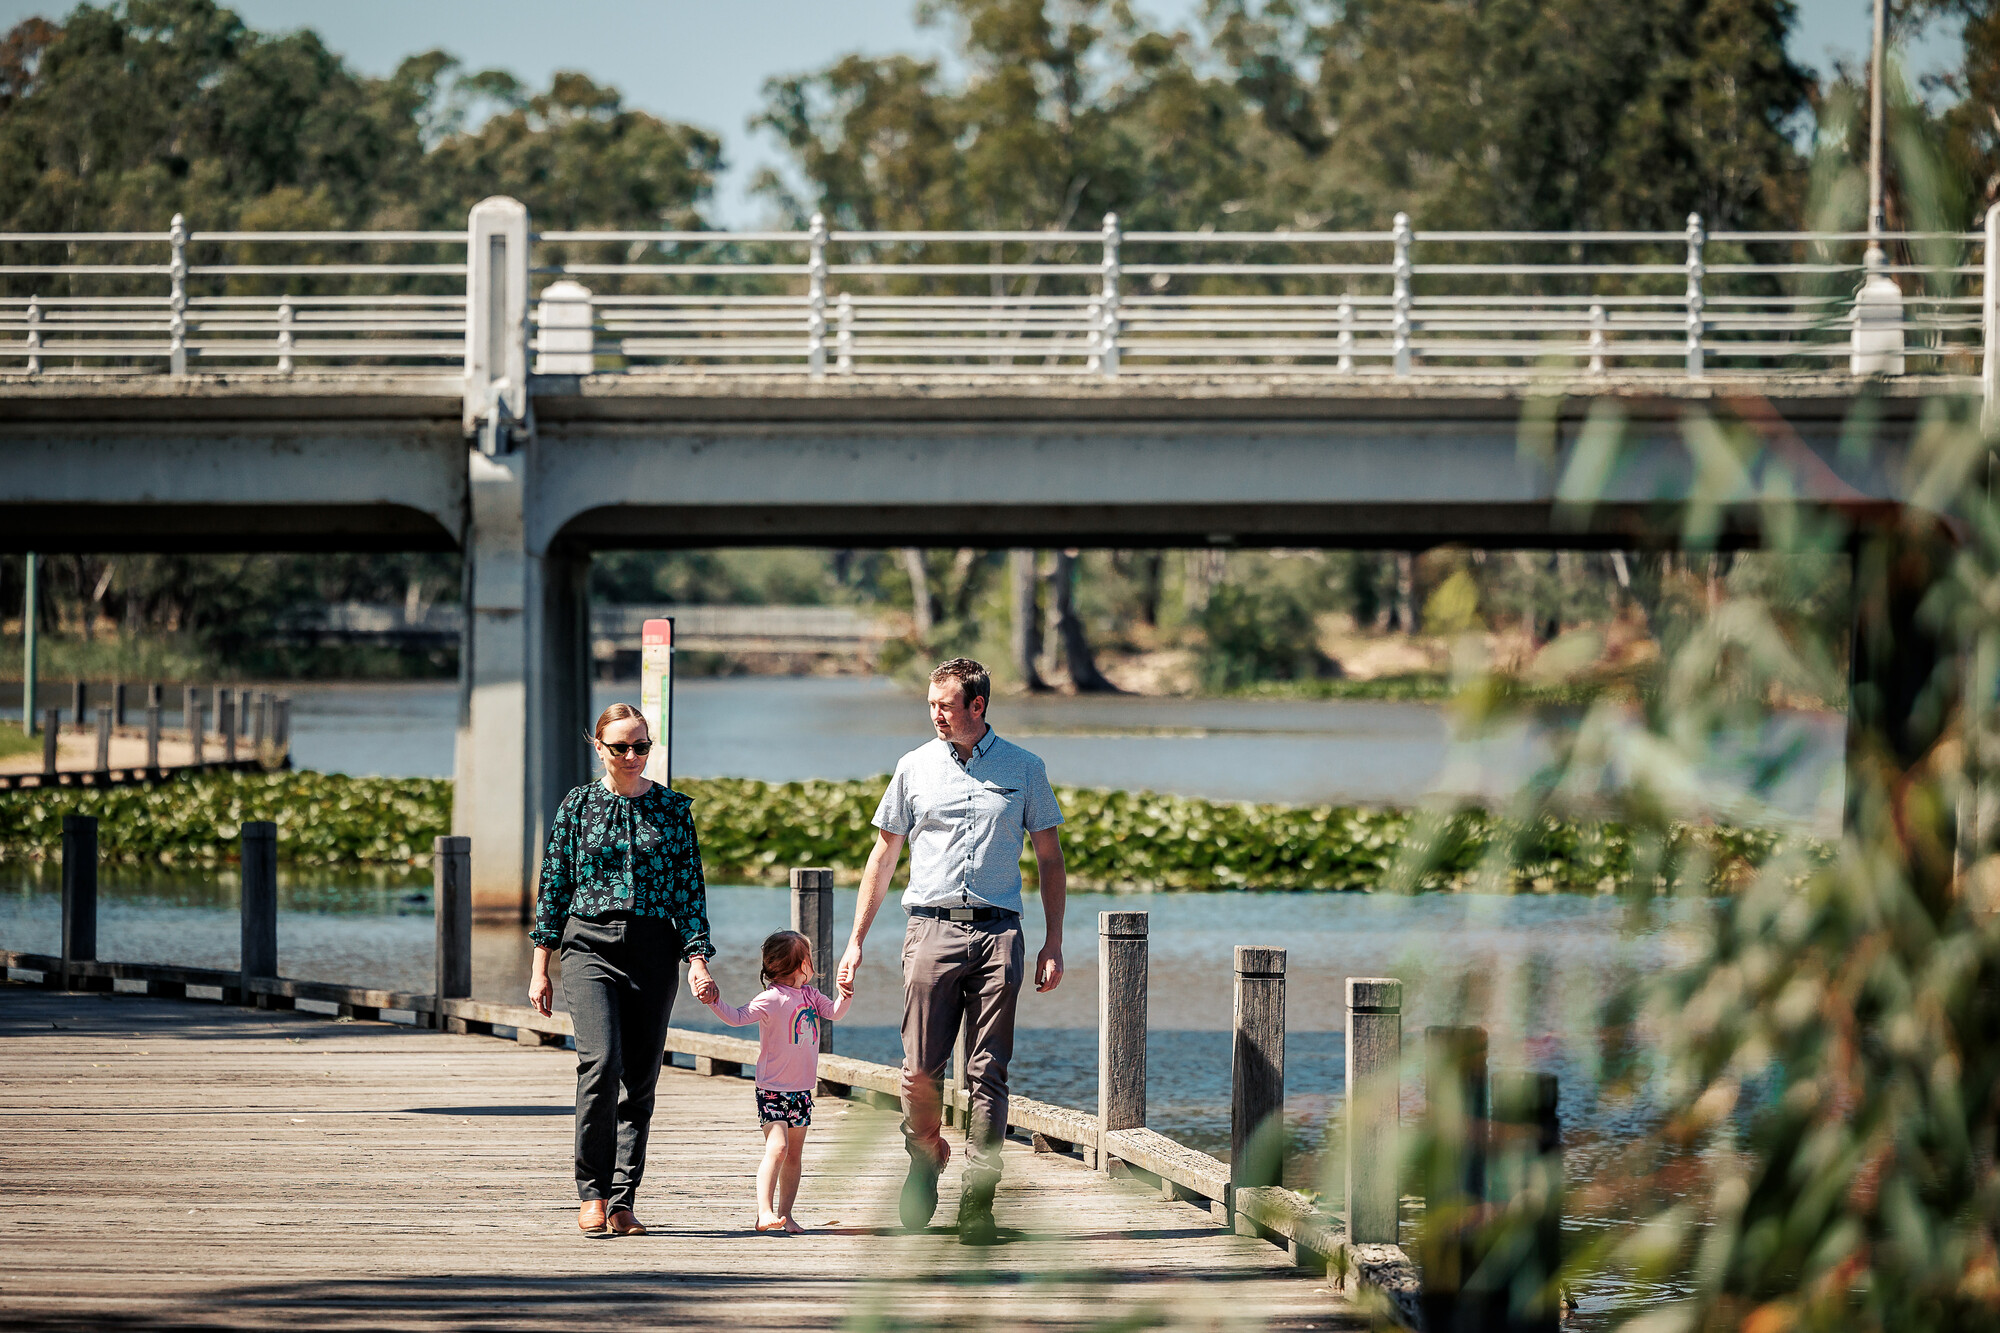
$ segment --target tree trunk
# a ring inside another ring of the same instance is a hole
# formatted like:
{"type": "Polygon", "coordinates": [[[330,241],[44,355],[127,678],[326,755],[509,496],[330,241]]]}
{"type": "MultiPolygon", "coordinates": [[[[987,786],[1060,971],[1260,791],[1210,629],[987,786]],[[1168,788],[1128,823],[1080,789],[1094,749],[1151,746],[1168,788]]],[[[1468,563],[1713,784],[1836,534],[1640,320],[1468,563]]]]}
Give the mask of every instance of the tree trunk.
{"type": "Polygon", "coordinates": [[[920,639],[928,639],[937,621],[942,618],[941,611],[929,585],[924,552],[921,548],[903,548],[901,552],[912,595],[912,610],[915,632],[920,639]]]}
{"type": "Polygon", "coordinates": [[[1032,550],[1015,550],[1010,553],[1011,650],[1014,668],[1024,688],[1031,691],[1045,691],[1048,687],[1039,670],[1038,661],[1041,651],[1041,628],[1038,618],[1036,565],[1036,553],[1032,550]]]}
{"type": "Polygon", "coordinates": [[[1052,602],[1068,674],[1073,688],[1079,692],[1119,692],[1118,687],[1103,676],[1097,667],[1082,624],[1074,605],[1074,586],[1076,555],[1075,551],[1058,551],[1051,577],[1052,602]]]}
{"type": "Polygon", "coordinates": [[[954,559],[953,574],[952,615],[962,621],[970,614],[972,601],[979,585],[978,552],[972,548],[959,548],[954,559]]]}
{"type": "Polygon", "coordinates": [[[1161,593],[1163,556],[1158,550],[1140,554],[1140,595],[1139,616],[1141,623],[1149,627],[1157,627],[1161,593]]]}
{"type": "Polygon", "coordinates": [[[1406,635],[1418,633],[1418,625],[1415,601],[1414,553],[1405,551],[1396,553],[1396,616],[1399,630],[1406,635]]]}

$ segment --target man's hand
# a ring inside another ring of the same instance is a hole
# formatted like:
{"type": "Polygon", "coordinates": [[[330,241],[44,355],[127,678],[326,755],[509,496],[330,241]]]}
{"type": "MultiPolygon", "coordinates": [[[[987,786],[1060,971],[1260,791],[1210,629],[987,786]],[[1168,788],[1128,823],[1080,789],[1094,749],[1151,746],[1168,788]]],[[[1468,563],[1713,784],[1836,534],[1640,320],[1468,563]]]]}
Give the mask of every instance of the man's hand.
{"type": "Polygon", "coordinates": [[[837,971],[836,984],[844,992],[851,993],[863,956],[862,946],[860,940],[851,940],[843,955],[837,971]]]}
{"type": "Polygon", "coordinates": [[[707,967],[705,959],[698,957],[690,961],[688,977],[691,990],[698,1001],[707,1004],[719,998],[719,986],[713,979],[707,967]]]}
{"type": "Polygon", "coordinates": [[[1052,942],[1044,945],[1037,958],[1036,971],[1036,989],[1039,994],[1054,990],[1059,984],[1064,973],[1063,955],[1060,943],[1052,942]]]}

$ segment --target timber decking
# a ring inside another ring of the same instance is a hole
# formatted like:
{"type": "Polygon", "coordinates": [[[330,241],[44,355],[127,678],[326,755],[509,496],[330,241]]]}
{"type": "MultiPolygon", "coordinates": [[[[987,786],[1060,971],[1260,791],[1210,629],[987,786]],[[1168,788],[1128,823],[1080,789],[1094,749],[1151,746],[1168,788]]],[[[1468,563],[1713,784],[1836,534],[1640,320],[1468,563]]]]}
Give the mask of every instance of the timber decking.
{"type": "MultiPolygon", "coordinates": [[[[747,1081],[663,1072],[641,1212],[654,1236],[590,1242],[577,1236],[569,1168],[573,1055],[485,1038],[120,994],[59,993],[0,985],[0,1327],[559,1329],[597,1326],[756,1329],[1092,1328],[1355,1329],[1368,1326],[1328,1285],[1261,1241],[1228,1233],[1203,1210],[1010,1141],[997,1218],[1021,1238],[993,1250],[965,1250],[945,1230],[905,1237],[893,1226],[904,1161],[893,1114],[828,1096],[819,1100],[798,1215],[822,1234],[782,1239],[749,1231],[752,1176],[760,1148],[747,1081]]],[[[944,1180],[940,1223],[953,1219],[958,1161],[944,1180]]]]}

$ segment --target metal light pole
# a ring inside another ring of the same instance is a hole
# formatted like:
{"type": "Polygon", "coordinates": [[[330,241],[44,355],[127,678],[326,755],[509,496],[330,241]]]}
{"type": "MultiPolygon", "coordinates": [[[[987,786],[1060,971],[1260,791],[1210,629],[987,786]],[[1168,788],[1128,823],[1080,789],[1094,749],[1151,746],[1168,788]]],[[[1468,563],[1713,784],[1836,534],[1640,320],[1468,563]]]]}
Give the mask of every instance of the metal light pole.
{"type": "Polygon", "coordinates": [[[28,551],[25,562],[25,589],[23,619],[24,635],[22,705],[24,731],[31,736],[37,731],[34,703],[37,665],[38,555],[28,551]]]}
{"type": "Polygon", "coordinates": [[[1870,100],[1869,218],[1869,243],[1864,259],[1865,269],[1872,274],[1886,265],[1886,256],[1882,243],[1882,235],[1886,228],[1883,174],[1884,99],[1884,79],[1887,26],[1886,0],[1874,0],[1870,100]]]}

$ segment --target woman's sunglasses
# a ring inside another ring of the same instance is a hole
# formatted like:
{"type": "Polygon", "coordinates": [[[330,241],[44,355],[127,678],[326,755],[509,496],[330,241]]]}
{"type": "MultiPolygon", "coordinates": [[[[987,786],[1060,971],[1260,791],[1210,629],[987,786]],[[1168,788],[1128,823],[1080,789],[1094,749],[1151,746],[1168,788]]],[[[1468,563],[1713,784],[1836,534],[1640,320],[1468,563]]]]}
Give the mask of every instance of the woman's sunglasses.
{"type": "Polygon", "coordinates": [[[623,758],[629,753],[644,757],[650,753],[652,741],[629,743],[598,742],[612,757],[623,758]]]}

